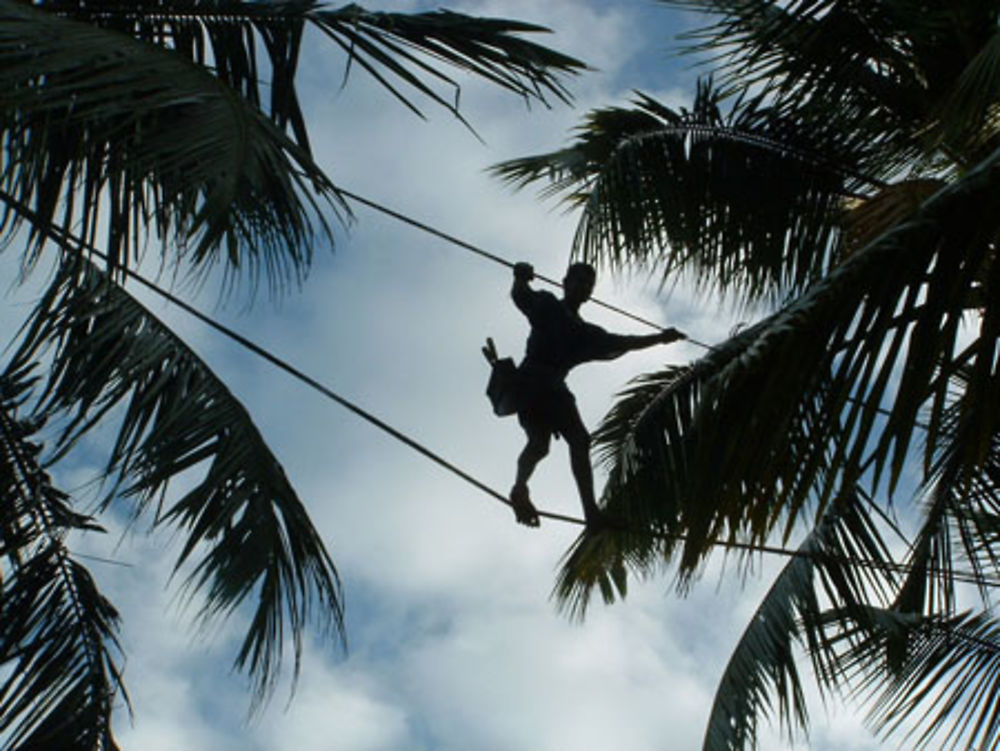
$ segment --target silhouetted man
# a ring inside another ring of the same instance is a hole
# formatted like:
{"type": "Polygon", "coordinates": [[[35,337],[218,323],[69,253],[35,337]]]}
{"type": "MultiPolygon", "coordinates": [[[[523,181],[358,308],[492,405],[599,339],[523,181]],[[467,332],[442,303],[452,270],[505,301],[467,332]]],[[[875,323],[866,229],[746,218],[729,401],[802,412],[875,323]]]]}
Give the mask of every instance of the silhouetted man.
{"type": "Polygon", "coordinates": [[[590,298],[596,279],[595,269],[590,264],[576,263],[570,266],[563,281],[563,296],[561,300],[549,292],[533,290],[528,283],[534,278],[532,265],[518,262],[515,266],[511,297],[518,308],[529,320],[531,327],[524,358],[518,367],[516,382],[518,419],[527,436],[527,444],[518,459],[516,481],[509,495],[518,522],[530,526],[539,526],[538,513],[531,501],[527,483],[537,464],[547,455],[552,435],[562,436],[568,444],[572,471],[577,485],[588,526],[600,524],[601,516],[595,497],[590,459],[590,436],[582,421],[574,397],[565,383],[566,376],[574,366],[588,361],[613,359],[627,352],[683,339],[684,335],[672,328],[647,336],[615,335],[581,319],[578,312],[581,305],[590,298]]]}

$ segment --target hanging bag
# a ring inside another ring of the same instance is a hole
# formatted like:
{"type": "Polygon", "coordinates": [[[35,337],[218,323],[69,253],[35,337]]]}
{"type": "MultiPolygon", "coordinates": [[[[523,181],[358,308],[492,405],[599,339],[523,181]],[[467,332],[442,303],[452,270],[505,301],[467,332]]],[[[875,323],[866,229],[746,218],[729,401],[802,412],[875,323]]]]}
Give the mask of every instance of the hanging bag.
{"type": "Polygon", "coordinates": [[[487,338],[486,345],[482,349],[484,356],[492,368],[486,390],[486,394],[490,401],[494,412],[498,416],[509,416],[517,412],[516,387],[516,379],[517,369],[511,357],[499,358],[492,338],[487,338]]]}

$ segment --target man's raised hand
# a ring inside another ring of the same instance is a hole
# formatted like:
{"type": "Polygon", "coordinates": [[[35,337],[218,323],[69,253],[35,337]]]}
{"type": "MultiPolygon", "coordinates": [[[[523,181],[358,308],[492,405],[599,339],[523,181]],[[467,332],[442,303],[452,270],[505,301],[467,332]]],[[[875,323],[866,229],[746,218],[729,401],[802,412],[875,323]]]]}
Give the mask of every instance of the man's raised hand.
{"type": "Polygon", "coordinates": [[[533,265],[525,262],[519,262],[514,265],[513,270],[515,279],[519,281],[530,282],[534,277],[533,265]]]}

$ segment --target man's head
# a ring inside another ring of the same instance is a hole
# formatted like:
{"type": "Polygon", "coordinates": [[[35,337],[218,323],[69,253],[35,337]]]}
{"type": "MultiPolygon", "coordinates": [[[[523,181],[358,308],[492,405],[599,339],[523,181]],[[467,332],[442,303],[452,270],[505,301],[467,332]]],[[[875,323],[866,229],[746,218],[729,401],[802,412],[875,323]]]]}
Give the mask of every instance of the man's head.
{"type": "Polygon", "coordinates": [[[593,291],[596,280],[596,269],[588,263],[578,262],[570,265],[563,280],[564,299],[568,302],[577,306],[589,299],[593,291]]]}

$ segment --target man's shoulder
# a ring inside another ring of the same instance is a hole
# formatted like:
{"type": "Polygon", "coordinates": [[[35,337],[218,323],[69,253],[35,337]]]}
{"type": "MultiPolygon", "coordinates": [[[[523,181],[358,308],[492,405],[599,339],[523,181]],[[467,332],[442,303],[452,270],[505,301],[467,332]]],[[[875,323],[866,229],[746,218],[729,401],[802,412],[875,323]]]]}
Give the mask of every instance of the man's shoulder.
{"type": "Polygon", "coordinates": [[[548,318],[558,316],[561,314],[563,307],[559,298],[551,292],[544,290],[535,290],[534,305],[536,311],[542,316],[548,318]]]}

